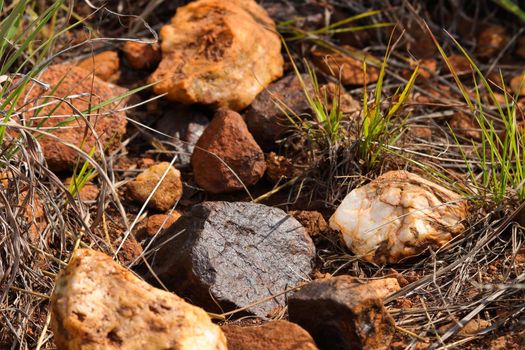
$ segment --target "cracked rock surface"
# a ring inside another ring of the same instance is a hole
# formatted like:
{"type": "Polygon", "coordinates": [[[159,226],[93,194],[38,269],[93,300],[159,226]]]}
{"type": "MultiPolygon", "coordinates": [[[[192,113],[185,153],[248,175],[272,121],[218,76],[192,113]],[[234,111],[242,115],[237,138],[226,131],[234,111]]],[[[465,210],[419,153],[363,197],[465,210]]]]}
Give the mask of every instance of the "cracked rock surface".
{"type": "Polygon", "coordinates": [[[436,248],[440,247],[464,230],[462,222],[467,217],[467,205],[460,195],[410,172],[404,171],[391,171],[386,173],[362,187],[355,189],[347,195],[330,220],[330,227],[340,231],[347,246],[356,254],[365,260],[380,263],[395,263],[404,258],[419,254],[430,246],[436,248]]]}
{"type": "Polygon", "coordinates": [[[158,94],[167,93],[167,99],[188,104],[197,103],[240,110],[249,105],[257,95],[271,82],[282,75],[284,62],[281,53],[281,41],[276,32],[275,24],[262,7],[252,0],[223,1],[219,0],[198,0],[179,8],[171,24],[165,26],[160,30],[162,56],[162,60],[158,68],[151,77],[151,82],[158,82],[153,89],[158,94]]]}
{"type": "Polygon", "coordinates": [[[311,272],[315,255],[315,248],[311,240],[299,222],[280,209],[259,204],[238,202],[205,202],[194,207],[169,228],[160,243],[161,247],[153,260],[153,269],[167,287],[210,311],[219,312],[218,303],[224,312],[245,306],[247,312],[263,317],[280,310],[285,306],[285,291],[303,281],[311,272]]]}
{"type": "Polygon", "coordinates": [[[102,253],[87,249],[79,249],[73,256],[68,265],[58,276],[51,300],[51,328],[54,334],[54,340],[59,350],[132,349],[149,350],[166,349],[189,350],[227,350],[225,337],[219,327],[213,324],[204,310],[189,304],[175,295],[152,287],[102,253]]]}

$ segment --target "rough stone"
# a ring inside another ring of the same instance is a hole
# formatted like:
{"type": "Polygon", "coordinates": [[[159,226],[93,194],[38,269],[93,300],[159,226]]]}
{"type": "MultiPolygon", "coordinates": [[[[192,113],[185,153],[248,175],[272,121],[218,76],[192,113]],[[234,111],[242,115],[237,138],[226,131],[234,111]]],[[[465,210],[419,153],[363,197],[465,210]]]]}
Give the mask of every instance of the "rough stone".
{"type": "MultiPolygon", "coordinates": [[[[160,119],[155,123],[155,129],[160,131],[170,136],[169,140],[178,156],[175,164],[181,168],[185,168],[191,166],[191,157],[195,145],[206,128],[209,123],[208,117],[203,113],[193,108],[179,107],[168,112],[160,119]]],[[[163,138],[161,135],[157,137],[163,138]]]]}
{"type": "Polygon", "coordinates": [[[155,43],[151,44],[143,42],[127,41],[122,48],[127,64],[133,68],[138,70],[151,68],[158,64],[161,58],[161,54],[159,44],[155,43]]]}
{"type": "Polygon", "coordinates": [[[107,82],[116,82],[120,76],[119,71],[120,65],[120,61],[117,52],[113,51],[105,51],[100,53],[93,56],[88,57],[78,63],[77,66],[95,74],[99,78],[107,82]]]}
{"type": "Polygon", "coordinates": [[[155,188],[160,180],[162,179],[162,182],[152,196],[148,203],[148,207],[163,211],[171,209],[182,196],[183,188],[180,171],[175,168],[168,162],[163,162],[152,166],[140,174],[132,181],[127,184],[130,196],[138,202],[145,203],[148,198],[155,188]],[[166,173],[164,179],[161,178],[166,173]]]}
{"type": "Polygon", "coordinates": [[[225,325],[221,327],[227,339],[229,350],[318,350],[312,337],[303,329],[299,325],[283,320],[276,320],[278,321],[269,322],[259,326],[255,326],[225,325]]]}
{"type": "Polygon", "coordinates": [[[289,114],[301,115],[310,111],[310,107],[307,99],[305,95],[305,88],[309,95],[314,95],[314,89],[309,76],[305,74],[301,75],[304,87],[295,73],[269,85],[268,88],[261,92],[247,109],[244,113],[246,123],[250,131],[259,145],[265,150],[270,150],[276,147],[275,142],[285,136],[286,132],[291,128],[291,124],[283,109],[289,114]]]}
{"type": "Polygon", "coordinates": [[[314,211],[307,211],[301,210],[303,211],[291,211],[288,213],[301,223],[305,228],[307,233],[312,237],[317,236],[322,233],[328,229],[328,225],[325,220],[321,213],[314,211]]]}
{"type": "Polygon", "coordinates": [[[242,189],[246,186],[254,185],[263,176],[266,169],[264,154],[250,133],[242,117],[237,112],[226,110],[219,110],[201,136],[198,141],[192,156],[192,163],[195,180],[197,184],[210,193],[221,193],[234,191],[242,189]]]}
{"type": "Polygon", "coordinates": [[[449,122],[450,126],[455,133],[462,136],[476,140],[480,140],[482,135],[481,136],[481,131],[480,127],[476,123],[472,116],[470,116],[462,112],[455,112],[449,122]]]}
{"type": "MultiPolygon", "coordinates": [[[[379,70],[368,63],[366,73],[363,70],[363,60],[367,60],[366,56],[362,59],[357,59],[349,55],[344,54],[340,52],[335,52],[321,48],[317,48],[312,51],[312,57],[315,65],[326,74],[340,78],[342,84],[347,85],[359,85],[368,84],[376,82],[379,76],[379,70]]],[[[343,45],[343,48],[352,52],[356,52],[357,51],[353,48],[343,45]]]]}
{"type": "Polygon", "coordinates": [[[479,57],[488,58],[496,56],[504,48],[508,41],[508,36],[507,36],[505,27],[498,25],[490,25],[480,32],[478,38],[477,53],[479,57]]]}
{"type": "Polygon", "coordinates": [[[182,213],[178,211],[173,211],[169,214],[158,214],[152,215],[147,218],[146,228],[146,233],[148,237],[152,237],[158,234],[162,234],[166,230],[182,216],[182,213]]]}
{"type": "MultiPolygon", "coordinates": [[[[457,54],[454,54],[448,57],[448,59],[450,64],[454,70],[456,74],[461,75],[471,74],[472,70],[471,64],[465,56],[457,54]]],[[[449,71],[448,66],[446,67],[447,71],[449,71]]]]}
{"type": "Polygon", "coordinates": [[[79,249],[74,254],[67,267],[59,273],[51,299],[51,328],[54,334],[54,341],[59,350],[98,349],[139,349],[146,350],[169,349],[192,350],[227,350],[226,340],[220,328],[213,324],[204,310],[187,303],[176,295],[154,288],[136,277],[134,274],[114,262],[110,256],[92,250],[79,249]]]}
{"type": "Polygon", "coordinates": [[[303,281],[311,272],[315,255],[315,247],[300,223],[280,209],[252,203],[205,202],[195,206],[178,220],[159,241],[160,248],[152,263],[155,272],[167,287],[188,298],[196,304],[216,312],[245,307],[247,312],[263,317],[283,308],[285,304],[284,292],[303,281]],[[163,245],[164,240],[170,241],[163,245]]]}
{"type": "Polygon", "coordinates": [[[284,156],[277,154],[273,152],[269,152],[265,157],[267,169],[266,178],[273,183],[277,183],[284,180],[285,181],[301,175],[305,170],[305,166],[302,170],[299,164],[294,164],[293,160],[284,156]]]}
{"type": "Polygon", "coordinates": [[[341,231],[343,240],[354,253],[364,260],[379,263],[395,263],[403,259],[421,253],[429,247],[439,248],[464,230],[462,222],[467,217],[467,203],[460,195],[410,172],[404,171],[389,171],[368,184],[353,190],[348,194],[330,219],[330,225],[333,229],[341,231]]]}
{"type": "MultiPolygon", "coordinates": [[[[57,97],[49,100],[49,104],[43,107],[36,116],[34,111],[24,113],[24,117],[30,125],[39,126],[59,138],[62,142],[46,136],[39,139],[40,144],[49,167],[54,171],[72,171],[79,156],[77,151],[67,146],[63,142],[67,142],[80,148],[85,152],[89,153],[98,140],[102,148],[110,152],[115,150],[120,144],[120,138],[124,135],[126,128],[126,120],[124,112],[117,111],[125,106],[125,99],[111,103],[96,111],[92,110],[88,119],[95,133],[90,129],[86,130],[86,123],[84,119],[78,116],[77,110],[85,112],[91,107],[96,106],[103,102],[117,97],[125,93],[126,89],[105,82],[97,77],[93,77],[90,72],[82,68],[66,64],[49,66],[39,77],[39,81],[48,84],[51,90],[46,91],[39,85],[34,85],[28,92],[26,100],[31,102],[22,109],[29,111],[37,105],[41,105],[44,101],[44,96],[53,91],[52,95],[57,97]],[[61,102],[55,98],[63,98],[73,95],[77,96],[65,99],[69,103],[61,102]],[[45,119],[41,118],[50,114],[54,114],[52,118],[45,119]],[[62,123],[67,123],[64,127],[52,128],[62,123]],[[85,142],[82,141],[86,132],[85,142]],[[68,103],[74,105],[74,110],[68,103]],[[73,116],[74,120],[67,122],[73,116]]],[[[97,158],[99,154],[97,148],[94,157],[97,158]]]]}
{"type": "Polygon", "coordinates": [[[284,62],[281,53],[281,39],[276,33],[275,24],[262,7],[252,0],[221,1],[217,0],[198,0],[179,8],[171,24],[163,27],[160,32],[162,42],[161,47],[163,58],[158,68],[151,77],[151,82],[157,82],[153,89],[157,94],[166,93],[168,99],[188,104],[198,103],[237,110],[241,110],[250,104],[259,92],[274,80],[282,75],[284,62]]]}
{"type": "Polygon", "coordinates": [[[510,85],[512,92],[520,96],[525,96],[525,74],[521,74],[517,76],[516,76],[511,80],[510,85]]]}
{"type": "Polygon", "coordinates": [[[357,283],[351,276],[341,276],[328,279],[313,281],[297,292],[293,293],[289,298],[288,308],[290,321],[297,323],[310,333],[321,350],[339,350],[356,349],[384,350],[388,349],[395,330],[395,323],[384,307],[381,298],[374,288],[366,284],[357,283]]]}

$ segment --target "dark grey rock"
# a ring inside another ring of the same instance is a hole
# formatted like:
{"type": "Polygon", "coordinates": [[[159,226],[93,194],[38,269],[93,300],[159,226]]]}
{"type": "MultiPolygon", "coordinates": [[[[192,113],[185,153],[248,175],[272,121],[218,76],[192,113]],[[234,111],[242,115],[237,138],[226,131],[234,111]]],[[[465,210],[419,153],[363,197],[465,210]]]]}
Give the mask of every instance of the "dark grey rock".
{"type": "MultiPolygon", "coordinates": [[[[261,148],[266,151],[275,149],[276,145],[275,142],[284,136],[286,132],[290,129],[291,125],[288,119],[276,102],[280,101],[286,106],[285,111],[293,111],[295,114],[300,115],[310,111],[309,105],[302,84],[296,75],[293,74],[269,85],[267,89],[260,93],[244,113],[245,120],[249,130],[261,148]]],[[[314,91],[309,75],[303,74],[302,77],[303,81],[307,87],[309,94],[313,95],[314,91]]],[[[291,115],[292,112],[287,112],[291,115]]]]}
{"type": "Polygon", "coordinates": [[[288,300],[289,320],[298,324],[310,333],[321,350],[330,350],[365,349],[384,350],[388,349],[395,330],[395,323],[384,307],[382,300],[376,289],[377,285],[359,283],[350,276],[341,276],[323,280],[317,280],[310,283],[297,292],[293,293],[288,300]]]}
{"type": "Polygon", "coordinates": [[[165,285],[171,290],[210,311],[219,312],[245,307],[247,312],[264,317],[285,306],[285,297],[282,293],[296,285],[311,273],[315,255],[315,248],[311,240],[299,222],[280,209],[252,203],[206,202],[195,206],[168,229],[160,242],[161,246],[152,263],[154,271],[165,285]],[[256,305],[251,305],[266,298],[270,299],[256,305]]]}

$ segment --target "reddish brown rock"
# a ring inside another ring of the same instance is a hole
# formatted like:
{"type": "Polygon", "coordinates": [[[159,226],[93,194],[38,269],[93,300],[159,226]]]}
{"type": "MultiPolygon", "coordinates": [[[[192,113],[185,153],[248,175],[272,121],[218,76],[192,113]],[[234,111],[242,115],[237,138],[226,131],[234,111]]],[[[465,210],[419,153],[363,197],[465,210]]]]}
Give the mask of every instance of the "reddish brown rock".
{"type": "Polygon", "coordinates": [[[351,276],[341,276],[328,279],[313,281],[289,297],[288,309],[290,321],[297,323],[310,333],[321,350],[367,349],[382,350],[388,349],[395,331],[395,323],[384,307],[380,296],[372,285],[357,283],[351,276]]]}
{"type": "MultiPolygon", "coordinates": [[[[344,54],[340,52],[335,52],[321,48],[318,48],[312,51],[313,61],[317,67],[327,74],[335,77],[338,79],[340,78],[342,84],[347,85],[359,85],[368,84],[376,82],[379,76],[379,70],[368,63],[366,72],[363,71],[363,61],[368,59],[363,56],[363,60],[357,59],[349,55],[344,54]]],[[[343,48],[356,53],[357,56],[358,54],[355,49],[347,46],[342,46],[343,48]]]]}
{"type": "Polygon", "coordinates": [[[415,137],[425,139],[431,139],[432,137],[432,129],[428,127],[422,126],[413,126],[408,129],[409,133],[415,137]]]}
{"type": "Polygon", "coordinates": [[[127,41],[122,49],[124,54],[124,56],[128,65],[135,69],[146,69],[151,68],[158,64],[161,58],[160,48],[158,43],[154,43],[150,44],[148,43],[131,41],[127,41]]]}
{"type": "Polygon", "coordinates": [[[166,211],[172,208],[182,196],[183,188],[180,171],[171,166],[169,162],[163,162],[152,166],[140,174],[132,181],[128,183],[128,188],[130,196],[138,202],[145,203],[149,196],[153,193],[148,203],[148,207],[162,211],[166,211]],[[162,179],[162,182],[153,194],[155,188],[162,179]]]}
{"type": "Polygon", "coordinates": [[[314,94],[314,89],[309,76],[304,74],[298,77],[295,73],[269,85],[268,88],[261,92],[243,114],[245,118],[247,126],[257,142],[263,149],[268,150],[276,148],[275,142],[285,136],[286,132],[291,129],[292,124],[288,118],[287,114],[294,117],[310,112],[310,106],[306,97],[305,93],[312,95],[314,94]]]}
{"type": "Polygon", "coordinates": [[[238,113],[228,110],[219,110],[215,115],[212,121],[197,142],[192,158],[194,177],[197,184],[210,193],[224,193],[244,189],[243,185],[250,186],[256,183],[263,175],[266,169],[263,153],[250,133],[243,119],[238,113]]]}
{"type": "MultiPolygon", "coordinates": [[[[49,84],[51,90],[45,91],[38,85],[34,85],[32,89],[28,92],[27,101],[35,101],[27,105],[22,111],[27,110],[23,116],[29,124],[35,126],[41,124],[45,131],[51,133],[63,141],[82,148],[84,152],[89,153],[98,140],[102,148],[110,152],[115,150],[120,144],[120,139],[125,132],[126,126],[125,112],[118,112],[125,104],[125,100],[116,101],[105,106],[96,111],[92,110],[88,118],[95,131],[95,135],[90,128],[86,130],[86,121],[77,115],[77,110],[85,112],[105,101],[116,98],[125,93],[125,89],[104,82],[85,69],[71,65],[64,64],[50,66],[39,76],[39,81],[49,84]],[[44,103],[44,96],[51,92],[56,98],[51,98],[48,105],[44,106],[37,115],[28,109],[44,103]],[[55,99],[73,95],[77,95],[73,98],[68,98],[66,103],[55,99]],[[54,114],[52,118],[43,119],[42,117],[50,114],[54,114]],[[60,124],[64,125],[55,129],[50,129],[60,124]],[[72,104],[75,108],[70,107],[68,103],[72,104]],[[82,141],[86,132],[85,142],[82,141]]],[[[55,171],[72,171],[78,159],[78,152],[53,138],[45,136],[39,139],[45,157],[50,168],[55,171]]],[[[94,156],[97,157],[99,153],[97,148],[94,156]]]]}
{"type": "Polygon", "coordinates": [[[276,183],[283,181],[289,180],[293,178],[302,174],[305,169],[301,169],[301,166],[293,163],[292,159],[286,157],[278,154],[271,152],[266,155],[266,163],[267,169],[266,176],[271,182],[276,183]]]}
{"type": "Polygon", "coordinates": [[[508,41],[505,27],[498,25],[489,25],[487,28],[480,32],[478,38],[477,51],[478,57],[489,58],[496,56],[504,48],[508,41]]]}
{"type": "Polygon", "coordinates": [[[481,140],[481,130],[479,126],[473,118],[473,117],[461,112],[456,112],[454,114],[449,122],[449,124],[453,131],[459,135],[476,140],[481,140]]]}
{"type": "Polygon", "coordinates": [[[154,350],[163,349],[198,350],[227,350],[226,340],[220,328],[212,323],[205,311],[187,303],[176,295],[152,287],[138,278],[132,273],[115,262],[108,255],[87,249],[79,249],[74,254],[67,267],[59,273],[51,299],[51,326],[54,336],[54,342],[59,350],[100,349],[114,350],[121,349],[131,349],[154,350]]]}
{"type": "Polygon", "coordinates": [[[151,82],[157,82],[153,90],[158,94],[167,93],[167,99],[188,104],[196,103],[241,110],[250,104],[256,96],[260,92],[271,82],[283,74],[283,59],[281,55],[281,39],[276,33],[275,24],[262,7],[252,0],[223,1],[215,0],[198,0],[179,8],[171,24],[163,27],[160,32],[162,43],[161,47],[163,58],[158,68],[151,77],[151,82]]]}
{"type": "Polygon", "coordinates": [[[306,231],[311,237],[316,236],[322,233],[328,229],[328,225],[321,213],[314,211],[290,211],[289,214],[299,221],[306,230],[306,231]]]}
{"type": "Polygon", "coordinates": [[[228,343],[228,350],[318,350],[312,337],[303,329],[299,325],[283,320],[277,321],[269,322],[262,325],[255,326],[223,325],[221,328],[225,335],[228,343]]]}
{"type": "Polygon", "coordinates": [[[115,51],[105,51],[98,54],[86,58],[77,64],[77,66],[86,70],[90,72],[94,72],[96,76],[105,81],[110,82],[114,82],[118,80],[120,75],[119,72],[120,65],[120,61],[118,55],[115,51]]]}
{"type": "Polygon", "coordinates": [[[523,36],[518,39],[517,44],[516,53],[520,58],[525,59],[525,36],[523,36]]]}
{"type": "Polygon", "coordinates": [[[169,214],[158,214],[152,215],[147,218],[146,228],[146,233],[148,237],[152,237],[158,234],[161,234],[180,218],[182,214],[178,211],[173,211],[169,214]]]}
{"type": "MultiPolygon", "coordinates": [[[[461,75],[469,74],[472,72],[472,68],[470,63],[466,57],[462,55],[455,54],[448,57],[449,62],[456,74],[461,75]]],[[[447,65],[446,69],[450,72],[447,65]]]]}
{"type": "Polygon", "coordinates": [[[516,76],[511,80],[510,85],[511,88],[513,93],[519,96],[525,96],[525,74],[521,74],[517,76],[516,76]]]}

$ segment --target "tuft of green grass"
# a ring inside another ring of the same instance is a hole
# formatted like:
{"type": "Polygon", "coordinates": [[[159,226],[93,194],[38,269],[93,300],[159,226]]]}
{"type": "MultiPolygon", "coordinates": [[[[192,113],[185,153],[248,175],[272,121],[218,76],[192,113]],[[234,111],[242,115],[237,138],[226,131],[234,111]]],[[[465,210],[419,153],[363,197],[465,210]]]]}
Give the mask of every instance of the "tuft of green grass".
{"type": "Polygon", "coordinates": [[[525,199],[525,129],[518,124],[517,117],[516,96],[510,96],[500,72],[502,88],[505,98],[505,104],[499,102],[491,85],[472,58],[453,36],[449,35],[454,44],[467,59],[473,70],[474,96],[469,95],[468,90],[451,64],[444,50],[428,28],[428,30],[442,57],[452,74],[454,80],[460,91],[468,109],[481,129],[481,142],[471,144],[475,158],[468,156],[458,139],[452,132],[467,168],[470,180],[476,189],[474,194],[481,203],[493,202],[499,205],[511,197],[513,192],[521,202],[525,199]],[[488,114],[482,99],[481,88],[486,92],[492,105],[495,110],[505,131],[501,132],[494,121],[488,114]]]}
{"type": "Polygon", "coordinates": [[[510,0],[493,0],[493,2],[494,2],[509,12],[512,13],[518,17],[521,21],[525,22],[525,11],[518,6],[514,1],[510,0]]]}

